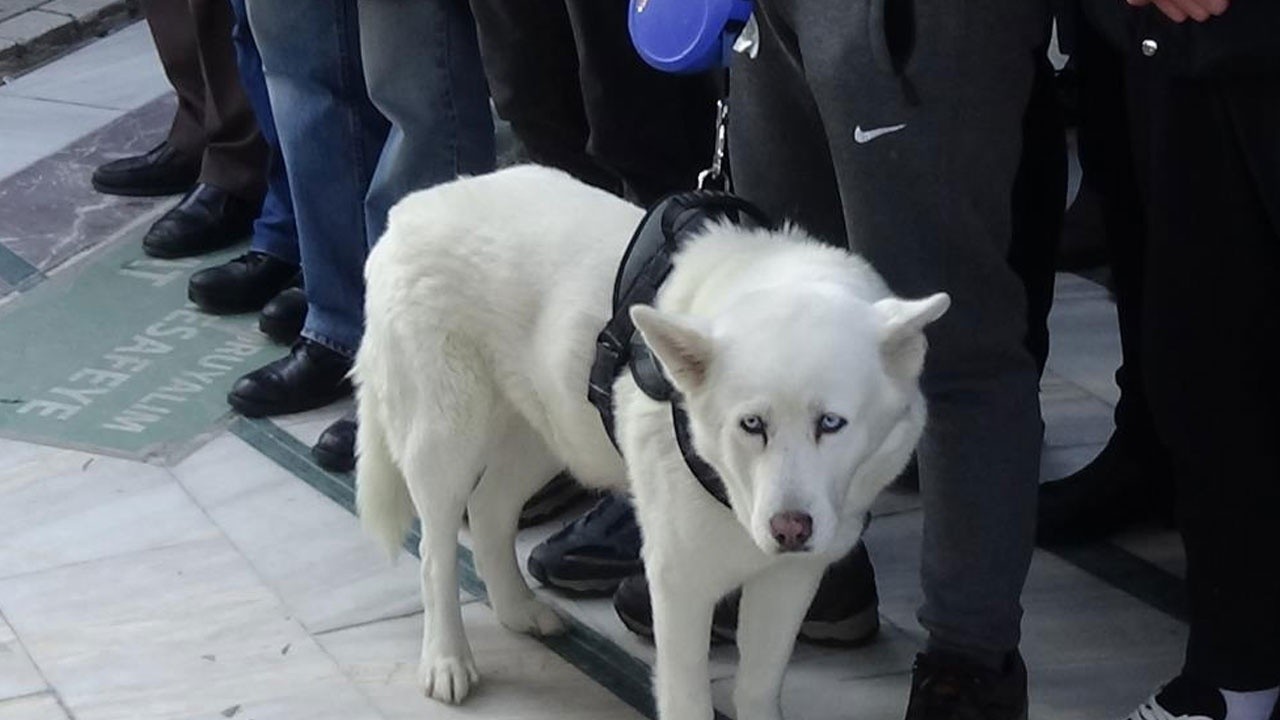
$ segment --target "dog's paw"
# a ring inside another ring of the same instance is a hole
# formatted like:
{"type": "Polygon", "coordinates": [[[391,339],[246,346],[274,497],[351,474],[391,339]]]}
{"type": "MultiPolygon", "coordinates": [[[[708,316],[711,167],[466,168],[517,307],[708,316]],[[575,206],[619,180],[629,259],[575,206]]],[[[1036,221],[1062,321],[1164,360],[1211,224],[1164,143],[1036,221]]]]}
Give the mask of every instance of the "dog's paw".
{"type": "Polygon", "coordinates": [[[503,625],[513,631],[539,636],[562,634],[566,629],[564,622],[551,607],[532,597],[510,607],[497,611],[498,618],[503,625]]]}
{"type": "Polygon", "coordinates": [[[432,658],[423,657],[419,670],[420,682],[425,696],[449,704],[458,704],[467,697],[473,685],[479,682],[479,674],[472,659],[453,656],[443,656],[432,658]]]}

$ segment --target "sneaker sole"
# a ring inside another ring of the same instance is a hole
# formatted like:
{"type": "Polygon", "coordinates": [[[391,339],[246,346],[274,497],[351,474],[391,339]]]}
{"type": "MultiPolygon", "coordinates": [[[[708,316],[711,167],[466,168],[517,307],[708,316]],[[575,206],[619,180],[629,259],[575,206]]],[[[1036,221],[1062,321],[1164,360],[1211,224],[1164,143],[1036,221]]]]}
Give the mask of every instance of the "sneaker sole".
{"type": "MultiPolygon", "coordinates": [[[[868,644],[878,636],[880,622],[877,608],[873,607],[837,622],[808,621],[802,624],[798,639],[808,644],[826,647],[855,648],[868,644]]],[[[634,618],[615,606],[615,612],[624,625],[634,634],[652,640],[653,636],[652,628],[638,618],[634,618]]],[[[713,641],[736,642],[736,628],[713,624],[712,629],[713,641]]]]}
{"type": "Polygon", "coordinates": [[[588,579],[580,578],[570,579],[557,576],[554,572],[549,572],[544,565],[531,557],[526,562],[526,567],[530,574],[543,585],[570,595],[587,597],[610,596],[615,593],[618,587],[626,576],[620,576],[588,579]]]}

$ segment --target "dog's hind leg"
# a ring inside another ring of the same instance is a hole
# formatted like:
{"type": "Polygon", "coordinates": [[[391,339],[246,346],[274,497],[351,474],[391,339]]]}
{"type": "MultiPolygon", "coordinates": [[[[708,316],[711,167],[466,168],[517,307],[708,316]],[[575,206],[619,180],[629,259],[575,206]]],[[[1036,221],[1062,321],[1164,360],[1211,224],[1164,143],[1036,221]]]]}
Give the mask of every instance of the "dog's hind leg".
{"type": "Polygon", "coordinates": [[[462,701],[479,678],[462,623],[457,566],[457,544],[467,498],[482,470],[485,459],[483,453],[490,439],[474,429],[447,434],[433,432],[415,439],[415,445],[405,456],[405,472],[412,498],[422,523],[420,548],[423,602],[425,607],[423,646],[419,671],[424,694],[442,702],[455,703],[462,701]]]}
{"type": "Polygon", "coordinates": [[[744,584],[739,609],[737,637],[740,659],[735,683],[734,700],[737,720],[781,720],[780,696],[784,674],[800,627],[825,568],[823,562],[797,558],[783,561],[767,569],[744,584]]]}
{"type": "Polygon", "coordinates": [[[541,437],[524,419],[513,414],[509,425],[500,442],[490,454],[490,461],[469,502],[469,519],[477,569],[486,585],[491,605],[501,623],[511,630],[539,635],[555,634],[563,631],[564,625],[552,609],[534,598],[519,569],[514,546],[519,514],[524,503],[548,480],[563,468],[563,464],[549,451],[541,437]]]}

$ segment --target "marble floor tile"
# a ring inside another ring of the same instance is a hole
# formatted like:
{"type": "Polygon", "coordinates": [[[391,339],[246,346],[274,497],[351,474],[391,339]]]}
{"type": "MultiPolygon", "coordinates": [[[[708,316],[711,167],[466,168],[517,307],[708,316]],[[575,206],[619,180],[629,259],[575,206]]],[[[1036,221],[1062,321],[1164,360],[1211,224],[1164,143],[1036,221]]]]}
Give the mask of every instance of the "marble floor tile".
{"type": "Polygon", "coordinates": [[[1114,303],[1105,298],[1078,298],[1055,302],[1049,318],[1050,334],[1052,339],[1048,366],[1049,370],[1083,388],[1105,402],[1114,405],[1119,393],[1114,381],[1114,375],[1121,357],[1114,303]]]}
{"type": "MultiPolygon", "coordinates": [[[[237,473],[264,478],[283,477],[281,482],[265,481],[253,488],[202,504],[214,522],[291,609],[293,616],[312,633],[421,611],[420,578],[417,560],[403,551],[394,564],[361,528],[358,519],[304,482],[287,474],[272,462],[237,440],[236,444],[246,456],[237,460],[237,473]]],[[[195,456],[173,470],[199,499],[217,496],[194,488],[199,482],[187,474],[185,467],[195,459],[197,467],[206,463],[211,452],[202,457],[195,456]]]]}
{"type": "Polygon", "coordinates": [[[302,717],[332,720],[370,720],[380,717],[255,574],[249,565],[226,540],[209,540],[106,559],[0,581],[0,607],[34,659],[77,720],[169,720],[242,716],[259,720],[295,720],[302,717]]]}
{"type": "Polygon", "coordinates": [[[0,720],[70,720],[62,707],[52,694],[41,694],[7,700],[0,700],[0,720]]]}
{"type": "Polygon", "coordinates": [[[1105,444],[1114,429],[1114,407],[1093,396],[1073,399],[1042,400],[1042,414],[1045,424],[1044,443],[1050,447],[1063,447],[1083,445],[1105,444]]]}
{"type": "Polygon", "coordinates": [[[262,489],[298,481],[290,472],[272,462],[235,435],[223,434],[201,447],[172,467],[170,471],[200,506],[206,509],[225,505],[262,489]]]}
{"type": "Polygon", "coordinates": [[[19,448],[0,467],[0,578],[173,544],[216,537],[218,531],[164,469],[140,463],[18,443],[4,443],[7,449],[19,448]]]}
{"type": "Polygon", "coordinates": [[[303,413],[275,418],[274,422],[304,445],[310,447],[315,444],[321,433],[333,423],[354,408],[354,401],[346,400],[323,408],[303,413]]]}
{"type": "MultiPolygon", "coordinates": [[[[46,683],[40,675],[19,639],[2,615],[0,615],[0,708],[4,700],[41,692],[47,689],[46,683]]],[[[5,717],[1,709],[0,718],[5,717]]]]}
{"type": "Polygon", "coordinates": [[[1095,458],[1105,445],[1105,441],[1089,444],[1057,447],[1047,446],[1042,449],[1040,481],[1048,481],[1062,478],[1082,468],[1095,458]]]}
{"type": "MultiPolygon", "coordinates": [[[[784,681],[782,697],[782,711],[786,720],[831,720],[835,718],[852,718],[856,720],[900,720],[904,714],[910,681],[909,672],[869,677],[848,677],[835,680],[826,676],[812,676],[791,672],[784,681]]],[[[713,683],[713,697],[718,710],[730,717],[734,717],[732,702],[733,679],[726,678],[713,683]]]]}
{"type": "Polygon", "coordinates": [[[98,193],[91,185],[92,171],[103,162],[146,151],[162,139],[173,117],[175,102],[172,97],[165,97],[128,113],[0,181],[0,242],[29,264],[47,273],[85,249],[104,243],[130,225],[143,222],[173,202],[173,198],[132,198],[98,193]]]}
{"type": "Polygon", "coordinates": [[[0,88],[0,96],[21,97],[123,111],[132,110],[172,90],[165,77],[145,22],[139,21],[68,55],[31,72],[0,88]]]}
{"type": "Polygon", "coordinates": [[[322,635],[317,640],[389,720],[446,720],[452,718],[484,718],[488,720],[597,720],[601,718],[637,720],[642,716],[537,641],[503,628],[485,605],[473,603],[463,607],[464,620],[482,681],[472,696],[461,707],[446,706],[424,698],[417,683],[417,664],[420,650],[422,615],[385,621],[322,635]]]}
{"type": "Polygon", "coordinates": [[[63,147],[82,136],[120,116],[122,111],[3,95],[0,99],[0,136],[5,139],[0,145],[0,179],[5,178],[63,147]]]}

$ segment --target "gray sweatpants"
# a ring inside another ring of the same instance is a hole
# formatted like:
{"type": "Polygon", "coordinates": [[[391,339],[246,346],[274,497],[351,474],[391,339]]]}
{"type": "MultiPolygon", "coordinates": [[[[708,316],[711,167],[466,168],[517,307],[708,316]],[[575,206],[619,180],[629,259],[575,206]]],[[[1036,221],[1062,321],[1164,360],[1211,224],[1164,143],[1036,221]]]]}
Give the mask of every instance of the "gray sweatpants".
{"type": "Polygon", "coordinates": [[[732,71],[730,150],[736,190],[777,216],[789,217],[826,240],[850,247],[867,257],[899,295],[920,296],[942,289],[953,296],[952,310],[929,331],[930,352],[923,382],[930,404],[929,426],[918,450],[924,517],[922,576],[925,600],[919,615],[933,646],[991,662],[1019,644],[1021,612],[1020,597],[1031,557],[1041,436],[1036,368],[1024,345],[1026,314],[1024,290],[1007,262],[1011,233],[1011,192],[1020,154],[1022,122],[1033,77],[1035,48],[1043,44],[1046,10],[1038,0],[758,0],[756,15],[762,40],[758,58],[736,57],[732,71]]]}

